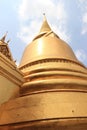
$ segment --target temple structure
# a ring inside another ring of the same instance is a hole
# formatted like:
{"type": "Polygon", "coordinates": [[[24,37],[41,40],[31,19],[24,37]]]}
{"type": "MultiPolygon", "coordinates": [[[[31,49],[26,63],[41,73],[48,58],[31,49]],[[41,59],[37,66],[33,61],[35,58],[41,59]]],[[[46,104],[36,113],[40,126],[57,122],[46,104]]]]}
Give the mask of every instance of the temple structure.
{"type": "Polygon", "coordinates": [[[43,22],[39,33],[25,49],[19,67],[16,66],[11,55],[8,45],[5,41],[5,35],[0,41],[0,105],[0,130],[86,130],[87,128],[87,69],[76,57],[71,47],[56,34],[52,31],[45,17],[43,22]]]}

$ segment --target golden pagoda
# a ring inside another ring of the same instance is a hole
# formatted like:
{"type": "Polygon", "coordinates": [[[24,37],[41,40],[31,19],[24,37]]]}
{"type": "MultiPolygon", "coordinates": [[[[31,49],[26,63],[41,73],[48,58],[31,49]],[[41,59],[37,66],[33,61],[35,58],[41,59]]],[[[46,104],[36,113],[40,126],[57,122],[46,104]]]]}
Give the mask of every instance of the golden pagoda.
{"type": "MultiPolygon", "coordinates": [[[[7,32],[0,40],[0,105],[5,102],[9,100],[9,99],[13,99],[14,98],[19,97],[19,90],[24,81],[22,72],[20,71],[19,70],[15,64],[15,63],[11,54],[8,44],[9,41],[6,42],[5,40],[6,38],[7,32]]],[[[1,115],[1,111],[0,113],[1,115]]]]}
{"type": "Polygon", "coordinates": [[[0,109],[0,130],[86,130],[87,128],[87,69],[76,57],[74,53],[68,44],[62,40],[59,36],[52,31],[45,17],[43,22],[39,33],[25,49],[18,69],[16,66],[15,70],[21,74],[17,77],[21,79],[19,84],[20,88],[18,90],[18,95],[16,91],[17,96],[8,100],[8,101],[2,103],[0,109]]]}

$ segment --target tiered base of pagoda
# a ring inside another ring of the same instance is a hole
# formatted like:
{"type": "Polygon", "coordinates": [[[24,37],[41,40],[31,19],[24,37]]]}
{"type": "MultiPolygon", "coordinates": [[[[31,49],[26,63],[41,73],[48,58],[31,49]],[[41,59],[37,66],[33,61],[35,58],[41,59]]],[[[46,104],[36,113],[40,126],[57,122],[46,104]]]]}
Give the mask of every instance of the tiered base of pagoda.
{"type": "Polygon", "coordinates": [[[13,124],[10,125],[0,126],[0,130],[86,130],[87,128],[87,118],[69,118],[65,119],[49,119],[37,121],[26,122],[24,123],[25,122],[13,124]]]}
{"type": "Polygon", "coordinates": [[[74,91],[75,90],[71,91],[61,90],[62,91],[54,90],[50,90],[52,91],[47,91],[35,93],[33,93],[29,95],[17,98],[13,100],[11,100],[4,104],[0,107],[0,130],[86,130],[87,128],[87,94],[86,92],[74,91]]]}

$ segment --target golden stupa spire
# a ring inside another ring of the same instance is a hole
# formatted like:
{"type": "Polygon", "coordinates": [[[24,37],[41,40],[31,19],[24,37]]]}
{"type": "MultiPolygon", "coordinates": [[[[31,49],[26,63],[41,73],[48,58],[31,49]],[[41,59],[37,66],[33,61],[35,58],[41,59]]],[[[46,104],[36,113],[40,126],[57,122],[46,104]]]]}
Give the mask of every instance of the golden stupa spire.
{"type": "Polygon", "coordinates": [[[52,31],[48,23],[44,12],[43,16],[44,14],[44,18],[40,31],[40,33],[51,31],[52,31]]]}
{"type": "Polygon", "coordinates": [[[0,41],[5,42],[6,37],[8,32],[6,32],[2,38],[1,37],[0,41]]]}

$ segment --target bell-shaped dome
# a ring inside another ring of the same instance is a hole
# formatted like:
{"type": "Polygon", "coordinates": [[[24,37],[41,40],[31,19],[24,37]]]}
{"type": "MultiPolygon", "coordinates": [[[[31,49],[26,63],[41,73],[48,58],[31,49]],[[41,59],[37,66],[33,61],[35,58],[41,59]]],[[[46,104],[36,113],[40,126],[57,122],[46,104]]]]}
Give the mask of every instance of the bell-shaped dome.
{"type": "Polygon", "coordinates": [[[53,58],[64,59],[72,61],[79,63],[79,62],[74,54],[74,53],[69,45],[58,37],[51,29],[45,17],[44,20],[42,24],[42,28],[41,26],[40,32],[33,40],[26,48],[23,55],[20,65],[20,68],[32,62],[34,62],[38,60],[47,59],[53,58]]]}

